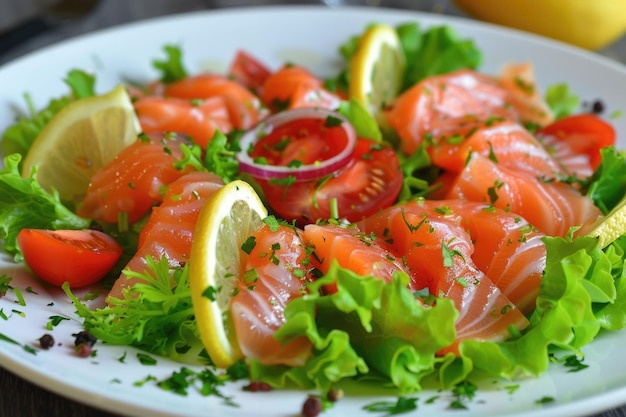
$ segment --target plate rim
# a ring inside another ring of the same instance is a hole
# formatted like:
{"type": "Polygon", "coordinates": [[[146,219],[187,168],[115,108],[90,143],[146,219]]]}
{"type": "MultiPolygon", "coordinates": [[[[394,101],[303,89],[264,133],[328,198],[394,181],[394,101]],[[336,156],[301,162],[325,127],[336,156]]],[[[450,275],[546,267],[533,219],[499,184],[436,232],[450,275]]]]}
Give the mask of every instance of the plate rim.
{"type": "MultiPolygon", "coordinates": [[[[65,39],[27,53],[0,65],[0,78],[12,68],[22,66],[42,55],[60,50],[82,42],[91,42],[97,38],[104,38],[118,32],[143,30],[144,26],[159,25],[174,20],[201,19],[216,15],[238,15],[244,13],[265,13],[281,11],[304,13],[311,8],[317,11],[326,10],[330,13],[338,11],[349,13],[371,13],[373,8],[364,6],[347,6],[335,8],[319,5],[271,5],[267,6],[239,7],[205,10],[155,17],[139,21],[126,23],[96,30],[89,33],[65,39]]],[[[626,66],[610,58],[556,40],[490,23],[476,21],[465,17],[444,15],[420,11],[385,8],[378,8],[382,13],[391,14],[406,13],[407,20],[415,20],[424,19],[434,23],[439,21],[462,26],[470,30],[486,30],[523,38],[524,40],[549,46],[600,64],[623,73],[626,77],[626,66]]],[[[57,385],[59,381],[51,376],[39,374],[25,362],[17,361],[0,346],[0,358],[4,359],[1,366],[18,377],[26,380],[47,390],[81,403],[119,414],[119,406],[134,407],[129,412],[142,414],[148,410],[120,401],[115,407],[102,404],[97,401],[87,402],[86,395],[96,398],[97,394],[71,387],[71,392],[65,392],[63,384],[57,385]]],[[[585,415],[589,412],[598,412],[626,404],[626,400],[619,400],[617,394],[626,394],[626,385],[595,396],[559,405],[559,409],[567,409],[570,415],[585,415]],[[590,403],[598,401],[603,403],[603,408],[591,407],[590,403]]],[[[551,408],[546,410],[534,410],[532,416],[553,416],[556,409],[551,408]]],[[[512,417],[525,416],[529,413],[525,411],[520,413],[506,414],[512,417]]],[[[149,413],[155,413],[154,409],[149,409],[149,413]]],[[[152,415],[166,415],[157,413],[152,415]]]]}

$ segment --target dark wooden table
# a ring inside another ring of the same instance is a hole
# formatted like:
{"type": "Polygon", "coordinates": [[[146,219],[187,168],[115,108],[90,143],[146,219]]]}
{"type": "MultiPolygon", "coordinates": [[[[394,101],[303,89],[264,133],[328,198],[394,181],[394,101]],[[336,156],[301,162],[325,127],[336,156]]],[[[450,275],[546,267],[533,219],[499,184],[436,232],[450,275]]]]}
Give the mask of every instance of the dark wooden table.
{"type": "MultiPolygon", "coordinates": [[[[0,64],[8,61],[23,54],[62,40],[95,30],[128,22],[177,13],[223,7],[237,7],[249,5],[272,4],[314,4],[322,2],[317,0],[281,1],[259,0],[104,0],[93,13],[83,20],[59,27],[52,31],[40,34],[22,43],[10,51],[0,55],[0,64]]],[[[116,417],[116,415],[94,408],[88,405],[72,401],[41,388],[3,369],[0,363],[0,417],[116,417]]],[[[0,32],[17,22],[33,17],[39,0],[0,0],[0,32]]],[[[449,14],[458,15],[463,14],[451,5],[450,0],[369,0],[369,4],[378,4],[391,7],[407,7],[415,10],[432,11],[449,14]]],[[[626,37],[599,52],[626,64],[626,37]]],[[[593,417],[626,417],[626,406],[600,414],[593,417]]],[[[331,3],[337,0],[327,0],[331,3]]]]}

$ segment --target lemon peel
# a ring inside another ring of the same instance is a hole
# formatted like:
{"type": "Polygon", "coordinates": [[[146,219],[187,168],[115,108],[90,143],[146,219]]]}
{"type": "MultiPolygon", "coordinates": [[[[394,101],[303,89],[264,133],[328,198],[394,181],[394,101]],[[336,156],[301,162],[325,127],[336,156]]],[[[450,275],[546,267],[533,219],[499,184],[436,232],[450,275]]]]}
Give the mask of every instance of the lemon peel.
{"type": "Polygon", "coordinates": [[[230,311],[230,300],[243,275],[244,255],[241,246],[249,236],[261,227],[262,221],[267,215],[267,211],[254,189],[246,181],[236,180],[227,184],[210,197],[203,206],[199,214],[194,234],[189,263],[190,285],[193,306],[201,339],[205,348],[213,363],[219,367],[226,368],[243,357],[237,341],[230,311]]]}
{"type": "Polygon", "coordinates": [[[87,190],[90,179],[102,167],[111,161],[122,149],[135,141],[141,129],[131,100],[124,86],[120,85],[106,94],[79,99],[70,103],[58,112],[47,124],[32,144],[24,160],[22,168],[22,177],[29,177],[33,168],[37,166],[37,180],[43,188],[49,191],[56,189],[63,200],[79,201],[87,190]]]}

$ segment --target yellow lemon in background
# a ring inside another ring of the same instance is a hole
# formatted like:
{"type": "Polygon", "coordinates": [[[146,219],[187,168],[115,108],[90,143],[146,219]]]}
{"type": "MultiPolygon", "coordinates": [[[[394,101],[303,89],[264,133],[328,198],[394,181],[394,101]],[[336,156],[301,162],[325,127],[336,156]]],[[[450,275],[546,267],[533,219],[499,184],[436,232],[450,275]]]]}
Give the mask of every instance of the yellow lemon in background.
{"type": "Polygon", "coordinates": [[[562,41],[584,48],[593,50],[603,48],[623,35],[626,30],[626,1],[622,0],[454,0],[457,5],[468,14],[478,19],[493,23],[531,32],[562,41]]]}

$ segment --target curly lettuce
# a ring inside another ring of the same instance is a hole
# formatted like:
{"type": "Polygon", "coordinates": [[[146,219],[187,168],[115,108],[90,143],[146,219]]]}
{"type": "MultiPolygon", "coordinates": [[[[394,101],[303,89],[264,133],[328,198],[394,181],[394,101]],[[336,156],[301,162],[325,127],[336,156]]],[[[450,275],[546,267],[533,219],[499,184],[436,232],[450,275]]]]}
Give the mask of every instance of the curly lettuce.
{"type": "MultiPolygon", "coordinates": [[[[531,327],[518,338],[499,343],[468,340],[460,344],[461,357],[455,360],[464,363],[464,369],[481,370],[494,377],[512,378],[523,376],[537,376],[547,370],[549,363],[549,353],[556,349],[569,351],[582,356],[581,348],[594,339],[603,329],[618,330],[626,326],[626,291],[624,280],[626,269],[624,258],[626,246],[626,238],[621,238],[602,251],[596,239],[584,237],[574,238],[544,238],[547,250],[547,264],[535,310],[531,318],[531,327]]],[[[458,381],[466,376],[453,369],[443,369],[442,381],[458,381]]]]}
{"type": "Polygon", "coordinates": [[[290,302],[285,311],[286,323],[276,334],[277,339],[284,342],[303,336],[308,338],[314,346],[314,355],[302,367],[267,366],[251,360],[251,377],[280,388],[294,384],[302,388],[326,390],[343,380],[366,377],[403,392],[419,391],[424,377],[431,375],[438,379],[442,387],[449,388],[467,379],[476,373],[507,379],[540,375],[548,369],[552,352],[559,350],[582,355],[581,348],[594,339],[603,330],[617,330],[626,326],[626,305],[625,262],[626,238],[621,238],[602,251],[596,239],[583,237],[574,239],[546,237],[547,264],[535,310],[531,317],[531,326],[517,337],[501,342],[466,340],[460,344],[458,358],[451,354],[439,358],[436,352],[452,343],[456,335],[454,326],[458,313],[450,299],[437,299],[431,307],[420,303],[406,287],[406,276],[398,273],[390,284],[374,277],[361,277],[334,264],[329,273],[311,285],[311,294],[290,302]],[[337,283],[337,293],[319,296],[318,290],[333,283],[337,283]]]}
{"type": "MultiPolygon", "coordinates": [[[[477,69],[481,64],[483,59],[482,52],[471,39],[464,39],[459,36],[455,29],[448,25],[441,25],[423,29],[415,22],[399,25],[395,28],[398,34],[407,63],[402,82],[402,90],[406,90],[421,80],[429,76],[443,74],[461,69],[477,69]]],[[[336,77],[326,80],[324,85],[332,91],[348,91],[350,82],[349,75],[349,66],[351,58],[355,53],[362,34],[351,37],[339,46],[339,52],[345,63],[345,66],[336,77]]]]}
{"type": "Polygon", "coordinates": [[[64,80],[70,88],[71,94],[57,98],[51,99],[46,107],[40,110],[36,110],[31,97],[27,92],[24,96],[28,110],[28,115],[20,116],[15,123],[7,128],[2,134],[1,141],[4,154],[7,155],[17,152],[24,157],[39,134],[47,124],[61,109],[74,100],[95,95],[95,76],[78,69],[71,69],[64,80]]]}
{"type": "Polygon", "coordinates": [[[600,164],[590,179],[586,189],[587,196],[593,200],[595,205],[599,207],[605,215],[609,212],[620,202],[624,195],[624,190],[626,190],[626,150],[618,150],[614,147],[607,147],[600,150],[602,158],[600,164]]]}
{"type": "Polygon", "coordinates": [[[192,305],[189,279],[188,266],[172,269],[165,258],[157,261],[149,256],[146,260],[149,272],[141,273],[126,270],[125,275],[140,280],[123,293],[123,298],[108,297],[108,306],[92,310],[73,294],[67,282],[63,285],[63,289],[74,305],[78,314],[84,321],[84,327],[94,336],[108,344],[133,346],[149,352],[183,362],[197,362],[203,350],[192,305]]]}
{"type": "Polygon", "coordinates": [[[20,176],[19,165],[22,158],[20,154],[15,153],[4,158],[4,166],[0,171],[0,237],[3,241],[3,248],[5,252],[13,256],[17,263],[23,259],[17,240],[17,236],[22,229],[27,228],[50,229],[56,230],[61,229],[84,229],[90,225],[91,220],[80,217],[64,206],[57,192],[49,193],[40,186],[36,179],[37,172],[35,167],[27,178],[20,176]]]}
{"type": "Polygon", "coordinates": [[[251,360],[251,377],[265,381],[280,388],[294,382],[299,387],[326,390],[344,378],[360,377],[368,373],[368,378],[378,378],[383,385],[396,387],[403,392],[411,392],[421,389],[420,381],[426,376],[434,373],[439,360],[435,357],[436,352],[452,343],[456,334],[454,323],[458,315],[451,300],[438,299],[434,305],[425,305],[406,287],[408,276],[398,273],[390,284],[372,276],[363,277],[341,267],[335,261],[327,274],[311,285],[310,294],[291,301],[285,310],[286,324],[275,334],[277,339],[284,342],[303,336],[307,337],[314,345],[314,354],[303,367],[266,366],[251,360]],[[336,284],[338,292],[328,295],[320,295],[317,291],[324,286],[336,284]]]}

